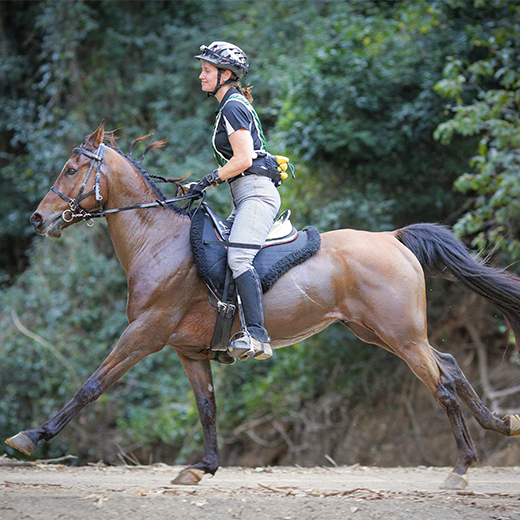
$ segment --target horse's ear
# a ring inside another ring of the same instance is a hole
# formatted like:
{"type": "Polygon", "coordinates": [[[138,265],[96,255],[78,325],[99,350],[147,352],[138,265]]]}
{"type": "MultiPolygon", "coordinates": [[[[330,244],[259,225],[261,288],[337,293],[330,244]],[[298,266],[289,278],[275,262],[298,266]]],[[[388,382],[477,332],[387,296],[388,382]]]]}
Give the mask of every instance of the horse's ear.
{"type": "Polygon", "coordinates": [[[84,147],[92,151],[95,151],[103,141],[104,133],[104,129],[105,121],[103,120],[97,129],[91,135],[86,138],[84,143],[84,147]]]}

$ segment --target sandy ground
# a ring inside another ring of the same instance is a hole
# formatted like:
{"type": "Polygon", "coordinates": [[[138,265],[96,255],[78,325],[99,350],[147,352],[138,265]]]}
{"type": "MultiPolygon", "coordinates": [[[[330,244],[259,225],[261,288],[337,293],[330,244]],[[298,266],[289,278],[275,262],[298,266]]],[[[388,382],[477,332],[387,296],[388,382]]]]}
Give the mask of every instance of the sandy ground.
{"type": "Polygon", "coordinates": [[[4,464],[0,465],[0,520],[62,520],[135,519],[270,519],[275,520],[318,519],[382,519],[455,520],[459,519],[484,520],[520,520],[520,467],[501,468],[483,467],[469,470],[469,486],[464,491],[441,491],[439,486],[449,472],[449,468],[385,468],[354,466],[331,468],[320,467],[312,468],[288,467],[262,468],[221,468],[214,477],[204,477],[198,486],[173,486],[170,482],[182,468],[163,465],[140,467],[107,467],[103,466],[71,467],[60,465],[40,464],[29,467],[10,467],[4,464]]]}

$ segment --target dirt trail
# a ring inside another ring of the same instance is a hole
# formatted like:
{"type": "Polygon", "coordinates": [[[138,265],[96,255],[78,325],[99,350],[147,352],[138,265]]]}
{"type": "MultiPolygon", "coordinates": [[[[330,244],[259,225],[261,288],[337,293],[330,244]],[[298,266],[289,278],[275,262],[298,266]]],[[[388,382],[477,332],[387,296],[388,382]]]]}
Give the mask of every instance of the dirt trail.
{"type": "Polygon", "coordinates": [[[469,485],[464,491],[441,491],[439,486],[449,472],[449,468],[383,468],[355,466],[332,468],[308,468],[286,467],[264,468],[221,468],[213,478],[205,477],[198,486],[172,486],[170,482],[182,468],[163,465],[144,467],[115,467],[93,466],[76,468],[59,465],[39,465],[32,467],[0,467],[0,520],[99,520],[121,518],[126,520],[143,519],[263,519],[278,520],[327,519],[401,519],[436,520],[440,519],[503,520],[520,520],[520,467],[497,468],[487,467],[472,469],[469,473],[469,485]]]}

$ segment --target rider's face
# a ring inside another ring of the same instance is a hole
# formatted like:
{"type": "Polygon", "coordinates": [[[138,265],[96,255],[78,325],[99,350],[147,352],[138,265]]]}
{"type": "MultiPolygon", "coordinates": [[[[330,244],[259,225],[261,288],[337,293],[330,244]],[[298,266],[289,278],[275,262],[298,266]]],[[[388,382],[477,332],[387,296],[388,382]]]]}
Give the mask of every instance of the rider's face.
{"type": "Polygon", "coordinates": [[[201,81],[201,87],[203,91],[208,92],[212,92],[216,88],[218,79],[218,68],[210,63],[205,61],[201,61],[201,72],[199,78],[201,81]]]}

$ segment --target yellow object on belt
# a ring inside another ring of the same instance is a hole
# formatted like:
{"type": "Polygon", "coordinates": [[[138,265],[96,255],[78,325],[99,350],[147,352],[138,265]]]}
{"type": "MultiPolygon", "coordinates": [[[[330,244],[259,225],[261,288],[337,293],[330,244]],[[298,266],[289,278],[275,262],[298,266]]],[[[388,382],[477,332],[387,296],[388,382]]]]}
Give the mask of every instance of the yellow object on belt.
{"type": "Polygon", "coordinates": [[[287,168],[288,168],[289,158],[288,158],[284,156],[276,155],[275,157],[278,164],[277,168],[279,173],[282,180],[284,180],[289,176],[286,172],[287,168]]]}

